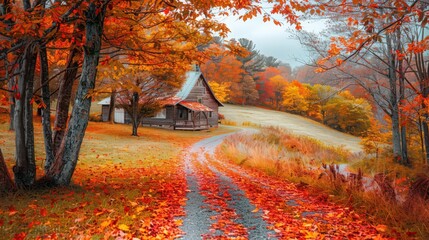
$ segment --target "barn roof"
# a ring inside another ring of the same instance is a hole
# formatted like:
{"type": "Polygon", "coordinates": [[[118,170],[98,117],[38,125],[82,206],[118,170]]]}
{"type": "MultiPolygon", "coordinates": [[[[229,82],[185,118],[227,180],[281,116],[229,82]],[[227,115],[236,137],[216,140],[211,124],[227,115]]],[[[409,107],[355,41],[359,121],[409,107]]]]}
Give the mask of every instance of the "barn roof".
{"type": "Polygon", "coordinates": [[[201,72],[191,71],[186,73],[186,80],[183,84],[181,89],[176,93],[175,97],[179,98],[180,99],[186,99],[193,88],[197,82],[200,76],[201,76],[201,72]]]}
{"type": "MultiPolygon", "coordinates": [[[[190,71],[186,73],[186,79],[181,88],[175,95],[174,97],[169,98],[163,102],[165,103],[163,104],[170,105],[175,105],[179,103],[182,103],[188,96],[194,87],[200,77],[205,81],[211,94],[221,107],[222,106],[224,105],[217,99],[212,90],[208,84],[206,80],[200,71],[190,71]]],[[[110,97],[108,97],[98,102],[98,105],[110,105],[110,97]]],[[[209,110],[212,111],[214,110],[209,110]]]]}
{"type": "Polygon", "coordinates": [[[213,109],[210,108],[202,104],[197,102],[181,101],[179,104],[191,110],[201,112],[213,112],[213,109]]]}
{"type": "Polygon", "coordinates": [[[110,105],[110,97],[108,97],[101,100],[101,101],[96,104],[100,105],[110,105]]]}

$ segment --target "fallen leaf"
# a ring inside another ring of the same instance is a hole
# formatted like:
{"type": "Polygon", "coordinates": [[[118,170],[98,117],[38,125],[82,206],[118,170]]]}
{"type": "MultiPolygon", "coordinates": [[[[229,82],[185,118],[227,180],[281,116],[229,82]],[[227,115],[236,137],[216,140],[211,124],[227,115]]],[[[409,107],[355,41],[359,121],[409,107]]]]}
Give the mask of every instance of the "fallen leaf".
{"type": "Polygon", "coordinates": [[[123,231],[129,231],[129,226],[128,226],[124,224],[120,224],[118,227],[118,229],[122,230],[123,231]]]}
{"type": "Polygon", "coordinates": [[[380,224],[375,227],[378,232],[386,232],[387,228],[387,226],[385,225],[380,224]]]}
{"type": "Polygon", "coordinates": [[[48,214],[47,210],[44,208],[43,207],[40,211],[40,215],[44,217],[46,217],[48,214]]]}
{"type": "Polygon", "coordinates": [[[109,220],[105,220],[107,221],[103,221],[100,225],[103,229],[104,228],[110,225],[111,221],[109,220]]]}

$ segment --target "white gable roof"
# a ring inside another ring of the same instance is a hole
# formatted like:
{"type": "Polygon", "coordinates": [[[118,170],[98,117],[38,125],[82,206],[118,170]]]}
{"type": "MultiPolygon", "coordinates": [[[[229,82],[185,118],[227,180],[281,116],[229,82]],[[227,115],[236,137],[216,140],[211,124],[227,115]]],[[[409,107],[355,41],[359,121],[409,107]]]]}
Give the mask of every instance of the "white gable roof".
{"type": "Polygon", "coordinates": [[[100,105],[110,105],[110,97],[108,97],[101,100],[101,101],[96,104],[100,105]]]}

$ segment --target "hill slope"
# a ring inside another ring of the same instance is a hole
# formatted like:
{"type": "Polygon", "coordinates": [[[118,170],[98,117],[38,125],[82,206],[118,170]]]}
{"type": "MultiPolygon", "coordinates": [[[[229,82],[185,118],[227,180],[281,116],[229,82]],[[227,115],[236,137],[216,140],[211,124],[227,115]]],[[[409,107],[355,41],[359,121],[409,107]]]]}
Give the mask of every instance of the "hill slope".
{"type": "Polygon", "coordinates": [[[220,108],[219,112],[224,115],[226,119],[236,122],[240,124],[243,122],[250,122],[266,126],[276,126],[284,128],[288,130],[292,133],[298,135],[308,136],[319,140],[326,144],[330,145],[343,146],[353,152],[356,153],[363,151],[360,145],[360,138],[340,132],[325,126],[322,124],[312,120],[296,115],[278,111],[271,110],[250,106],[241,106],[225,104],[225,106],[220,108]]]}

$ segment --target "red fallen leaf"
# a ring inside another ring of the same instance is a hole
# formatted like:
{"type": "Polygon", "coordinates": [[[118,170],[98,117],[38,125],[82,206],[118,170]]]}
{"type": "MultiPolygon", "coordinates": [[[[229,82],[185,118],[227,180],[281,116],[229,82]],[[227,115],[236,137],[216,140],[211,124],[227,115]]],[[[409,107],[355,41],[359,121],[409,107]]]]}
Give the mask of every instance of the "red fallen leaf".
{"type": "Polygon", "coordinates": [[[0,219],[0,226],[1,228],[4,224],[4,220],[2,219],[0,219]]]}
{"type": "Polygon", "coordinates": [[[15,208],[14,206],[10,206],[9,209],[9,216],[13,216],[14,215],[18,212],[15,208]]]}
{"type": "Polygon", "coordinates": [[[124,206],[124,212],[127,213],[131,210],[131,207],[129,206],[124,206]]]}
{"type": "Polygon", "coordinates": [[[29,223],[28,226],[29,229],[33,227],[33,226],[37,226],[41,224],[41,222],[37,221],[33,221],[29,223]]]}
{"type": "Polygon", "coordinates": [[[95,209],[94,210],[94,215],[97,216],[101,215],[106,211],[97,208],[95,209]]]}
{"type": "Polygon", "coordinates": [[[407,236],[415,236],[417,233],[418,232],[406,232],[407,236]]]}
{"type": "Polygon", "coordinates": [[[168,7],[164,9],[164,14],[168,14],[170,10],[168,7]]]}
{"type": "Polygon", "coordinates": [[[43,207],[40,211],[40,215],[44,217],[46,217],[48,215],[48,211],[44,208],[43,207]]]}
{"type": "Polygon", "coordinates": [[[34,210],[37,209],[38,206],[34,204],[30,204],[29,206],[28,204],[28,207],[34,210]]]}
{"type": "Polygon", "coordinates": [[[15,98],[18,100],[19,100],[21,96],[19,92],[15,94],[15,98]]]}
{"type": "Polygon", "coordinates": [[[27,234],[24,232],[20,232],[22,233],[17,233],[15,234],[13,239],[16,240],[24,240],[27,234]]]}

